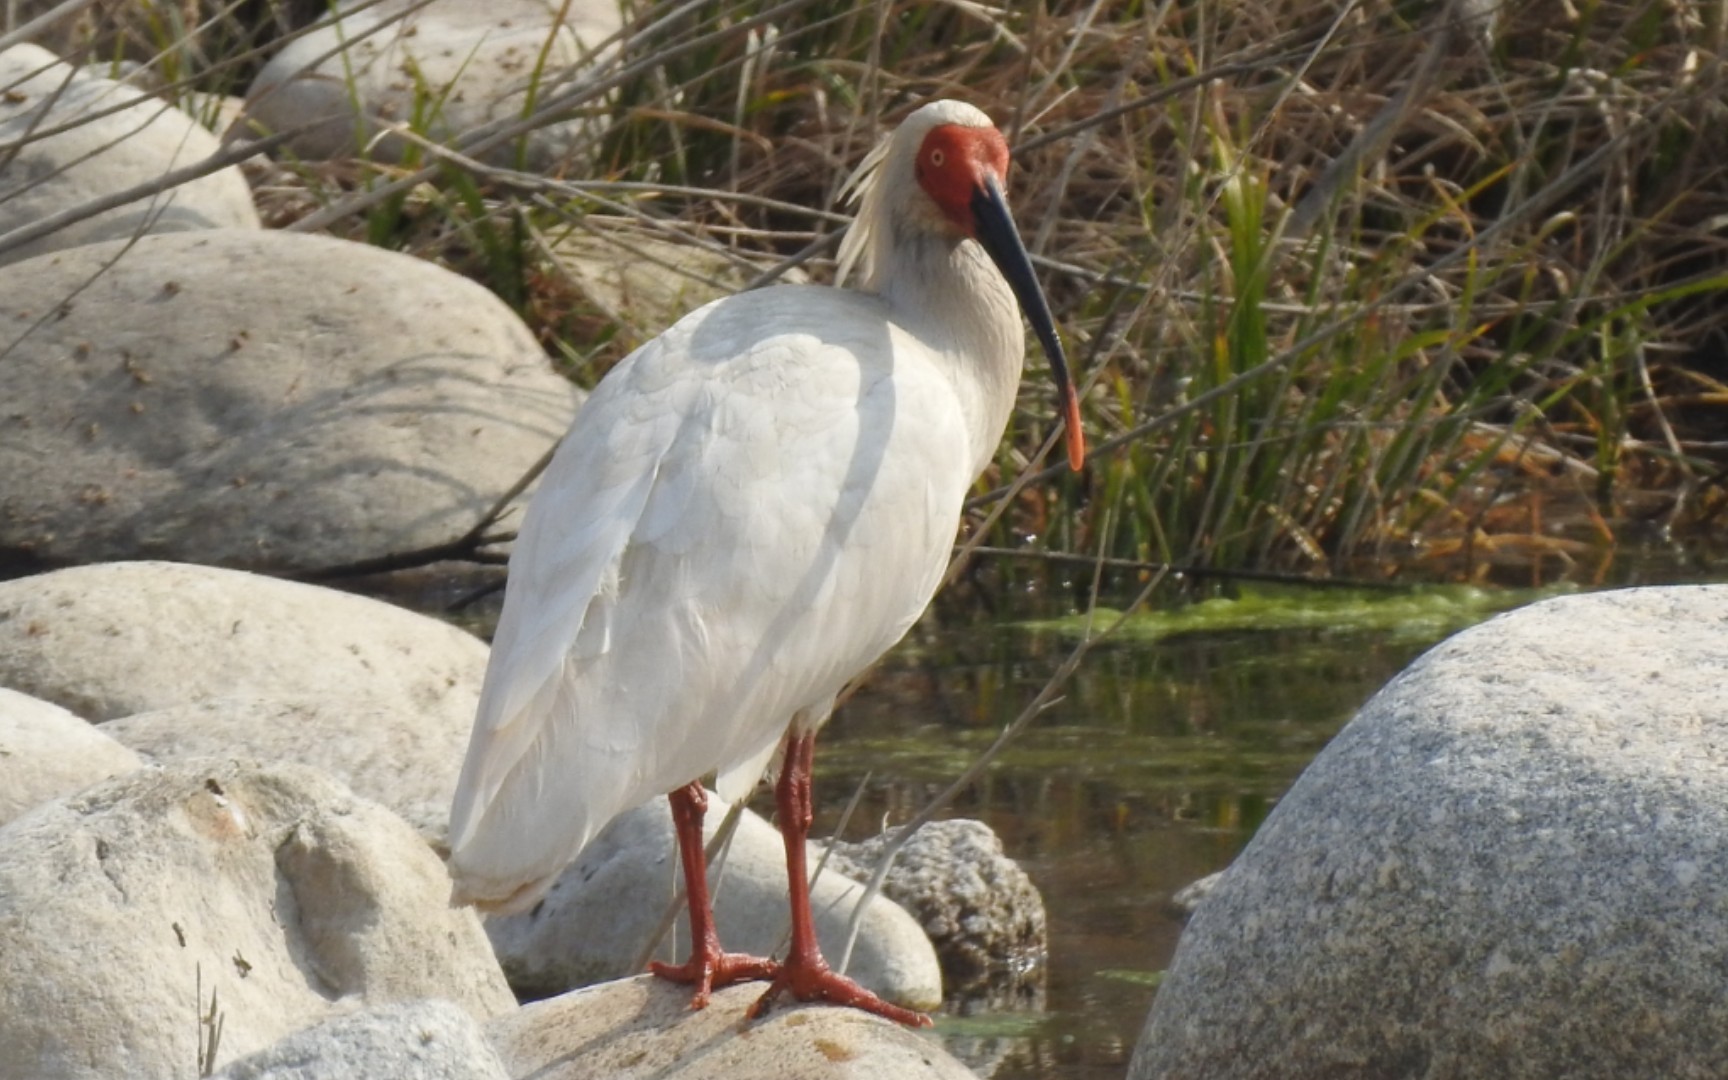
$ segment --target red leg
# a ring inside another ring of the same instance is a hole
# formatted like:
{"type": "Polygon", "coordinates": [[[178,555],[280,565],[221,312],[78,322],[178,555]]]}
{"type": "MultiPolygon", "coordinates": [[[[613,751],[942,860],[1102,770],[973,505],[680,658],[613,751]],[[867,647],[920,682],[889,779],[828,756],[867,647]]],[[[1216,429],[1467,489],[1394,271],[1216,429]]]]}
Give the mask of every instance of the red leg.
{"type": "Polygon", "coordinates": [[[669,797],[687,890],[692,941],[691,958],[684,964],[675,966],[658,962],[649,964],[653,974],[673,981],[694,984],[691,1008],[706,1008],[711,992],[736,982],[774,978],[780,965],[769,959],[722,952],[713,920],[707,884],[703,834],[703,821],[707,805],[707,795],[699,780],[670,793],[669,797]]]}
{"type": "Polygon", "coordinates": [[[749,1016],[756,1019],[766,1013],[774,998],[785,989],[801,1002],[819,1000],[859,1008],[912,1027],[931,1027],[929,1016],[888,1003],[850,979],[831,970],[823,958],[814,931],[806,863],[806,837],[813,818],[811,779],[814,733],[798,736],[789,734],[781,774],[776,786],[776,799],[787,857],[792,929],[790,950],[766,993],[750,1008],[749,1016]]]}

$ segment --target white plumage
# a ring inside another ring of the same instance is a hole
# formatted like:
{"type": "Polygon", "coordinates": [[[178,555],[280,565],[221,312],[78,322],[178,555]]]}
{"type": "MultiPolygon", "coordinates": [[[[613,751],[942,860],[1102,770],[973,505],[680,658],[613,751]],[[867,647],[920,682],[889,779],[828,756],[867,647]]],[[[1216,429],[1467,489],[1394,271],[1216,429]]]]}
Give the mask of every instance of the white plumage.
{"type": "Polygon", "coordinates": [[[613,816],[715,771],[723,798],[747,795],[793,722],[802,733],[823,723],[844,683],[898,641],[922,612],[942,577],[968,487],[992,456],[1014,401],[1025,347],[1014,291],[919,178],[921,148],[939,127],[1001,140],[982,113],[958,102],[936,102],[911,115],[872,162],[843,261],[862,265],[864,290],[786,285],[725,298],[695,311],[621,362],[584,404],[531,502],[512,557],[505,604],[452,814],[450,865],[457,900],[504,912],[528,906],[613,816]]]}

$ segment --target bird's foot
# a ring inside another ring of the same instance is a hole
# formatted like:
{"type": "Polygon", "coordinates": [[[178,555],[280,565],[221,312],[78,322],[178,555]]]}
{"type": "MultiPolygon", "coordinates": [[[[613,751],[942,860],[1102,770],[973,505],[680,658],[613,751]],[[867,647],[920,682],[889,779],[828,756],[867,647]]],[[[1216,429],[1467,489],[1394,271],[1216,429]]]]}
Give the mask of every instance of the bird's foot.
{"type": "Polygon", "coordinates": [[[794,998],[802,1002],[820,1001],[861,1009],[909,1027],[919,1028],[932,1026],[932,1020],[925,1014],[891,1004],[847,977],[835,972],[818,956],[812,961],[803,961],[795,954],[781,964],[769,988],[750,1008],[746,1017],[755,1020],[766,1014],[781,991],[790,991],[794,998]]]}
{"type": "Polygon", "coordinates": [[[649,964],[651,973],[661,978],[695,986],[690,1008],[700,1010],[708,1005],[711,992],[739,982],[776,979],[782,966],[771,959],[736,953],[723,953],[716,948],[712,950],[696,949],[684,964],[672,965],[656,961],[649,964]]]}

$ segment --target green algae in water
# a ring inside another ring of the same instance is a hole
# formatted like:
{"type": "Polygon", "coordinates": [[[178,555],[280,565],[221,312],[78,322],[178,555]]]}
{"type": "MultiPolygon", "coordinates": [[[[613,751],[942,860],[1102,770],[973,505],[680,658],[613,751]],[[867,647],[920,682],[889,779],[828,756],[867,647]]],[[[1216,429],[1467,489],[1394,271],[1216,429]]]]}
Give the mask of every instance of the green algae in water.
{"type": "Polygon", "coordinates": [[[1052,1027],[1052,1017],[1046,1012],[982,1012],[963,1015],[938,1014],[932,1017],[936,1035],[975,1038],[1025,1038],[1043,1033],[1052,1027]]]}
{"type": "MultiPolygon", "coordinates": [[[[1563,587],[1535,590],[1484,589],[1468,586],[1414,586],[1407,590],[1324,589],[1296,586],[1243,587],[1238,596],[1213,598],[1174,608],[1136,611],[1111,636],[1117,644],[1149,643],[1180,635],[1229,632],[1313,630],[1344,634],[1376,632],[1389,636],[1388,640],[1430,641],[1475,624],[1494,614],[1573,590],[1563,587]]],[[[1101,605],[1086,613],[1016,623],[1022,629],[1071,637],[1100,632],[1113,624],[1122,612],[1101,605]]]]}
{"type": "Polygon", "coordinates": [[[1095,977],[1150,988],[1156,988],[1163,982],[1166,970],[1114,969],[1103,969],[1095,972],[1095,977]]]}

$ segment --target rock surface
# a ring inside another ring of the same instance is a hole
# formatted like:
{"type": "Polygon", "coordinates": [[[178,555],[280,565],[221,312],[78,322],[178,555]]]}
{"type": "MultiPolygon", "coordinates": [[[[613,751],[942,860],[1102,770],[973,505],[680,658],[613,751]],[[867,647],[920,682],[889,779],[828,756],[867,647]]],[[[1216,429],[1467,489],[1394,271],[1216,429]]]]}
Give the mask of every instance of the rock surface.
{"type": "MultiPolygon", "coordinates": [[[[262,69],[249,89],[247,123],[270,132],[317,121],[316,127],[287,144],[302,159],[339,159],[365,155],[375,159],[399,159],[413,144],[395,135],[378,135],[399,124],[439,142],[494,121],[520,118],[531,93],[539,102],[571,84],[593,52],[622,26],[619,5],[611,2],[562,5],[544,0],[430,0],[391,0],[367,4],[339,3],[337,19],[292,41],[262,69]]],[[[529,166],[542,167],[568,153],[589,129],[586,121],[574,120],[547,125],[527,138],[529,166]]],[[[515,164],[516,147],[509,143],[486,156],[502,164],[515,164]]]]}
{"type": "Polygon", "coordinates": [[[1177,890],[1170,898],[1166,908],[1172,915],[1184,921],[1188,920],[1203,902],[1211,895],[1223,878],[1227,871],[1218,871],[1195,880],[1177,890]]]}
{"type": "Polygon", "coordinates": [[[269,762],[294,762],[313,766],[343,782],[357,794],[383,804],[410,823],[435,849],[445,849],[450,809],[471,723],[454,711],[422,711],[405,702],[301,698],[227,698],[193,702],[128,716],[104,723],[99,731],[150,760],[162,763],[190,757],[233,755],[269,762]]]}
{"type": "Polygon", "coordinates": [[[0,686],[0,826],[39,803],[78,791],[102,780],[134,770],[144,764],[137,754],[83,719],[59,706],[0,686]]]}
{"type": "Polygon", "coordinates": [[[424,1000],[380,1007],[340,1017],[292,1034],[266,1049],[231,1064],[215,1075],[215,1080],[508,1080],[509,1076],[471,1014],[445,1000],[424,1000]]]}
{"type": "Polygon", "coordinates": [[[58,704],[97,722],[147,711],[230,697],[296,699],[314,691],[331,700],[384,703],[420,713],[432,731],[447,731],[471,723],[487,659],[487,646],[475,637],[445,623],[377,601],[323,588],[224,569],[141,561],[74,568],[0,583],[0,683],[58,704]]]}
{"type": "MultiPolygon", "coordinates": [[[[662,797],[617,817],[562,874],[539,906],[524,914],[487,919],[487,930],[513,986],[524,996],[542,996],[640,972],[640,958],[680,883],[677,850],[666,800],[662,797]]],[[[724,949],[761,955],[782,953],[788,922],[784,847],[777,829],[748,810],[742,817],[724,868],[710,868],[717,925],[724,949]]],[[[878,897],[868,906],[847,974],[887,999],[912,1008],[929,1009],[942,1002],[941,974],[934,951],[915,921],[897,905],[878,897]]],[[[828,869],[812,886],[812,906],[824,955],[838,968],[846,939],[846,925],[862,887],[828,869]]],[[[682,963],[690,941],[683,913],[655,957],[682,963]]],[[[727,805],[711,794],[705,829],[711,839],[727,811],[727,805]]]]}
{"type": "Polygon", "coordinates": [[[807,1080],[976,1080],[975,1076],[932,1039],[855,1009],[780,1003],[763,1020],[747,1021],[743,1014],[761,994],[761,984],[741,984],[716,992],[706,1010],[690,1010],[688,989],[647,975],[571,993],[524,1007],[487,1024],[488,1033],[513,1076],[549,1080],[649,1080],[759,1080],[768,1076],[807,1080]]]}
{"type": "Polygon", "coordinates": [[[522,320],[486,289],[437,266],[405,255],[324,237],[275,232],[211,231],[144,237],[111,266],[120,245],[93,245],[0,268],[0,322],[11,345],[0,372],[0,550],[58,563],[153,557],[271,570],[325,569],[451,542],[465,535],[569,427],[578,391],[555,372],[522,320]]]}
{"type": "Polygon", "coordinates": [[[1470,1078],[1718,1077],[1728,1056],[1728,695],[1728,586],[1638,589],[1550,600],[1497,618],[1437,646],[1381,691],[1309,767],[1194,916],[1160,989],[1130,1068],[1131,1078],[1370,1077],[1470,1078]]]}
{"type": "MultiPolygon", "coordinates": [[[[603,228],[591,224],[554,239],[551,252],[588,301],[613,320],[630,326],[643,342],[702,304],[743,291],[776,264],[730,252],[717,252],[691,242],[677,243],[661,235],[630,228],[603,228]]],[[[794,267],[777,280],[786,283],[808,283],[808,274],[794,267]]]]}
{"type": "MultiPolygon", "coordinates": [[[[74,70],[37,45],[17,45],[0,53],[0,231],[0,235],[205,159],[218,150],[219,140],[185,113],[134,88],[74,70]]],[[[24,245],[0,252],[0,263],[12,263],[49,252],[132,235],[218,228],[259,229],[259,222],[248,185],[237,167],[231,166],[153,197],[113,208],[24,245]]]]}
{"type": "Polygon", "coordinates": [[[325,1019],[343,998],[376,1004],[438,995],[482,1020],[515,1008],[475,915],[447,908],[448,881],[438,857],[398,818],[310,769],[209,760],[135,772],[40,807],[0,829],[0,1047],[0,1079],[71,1080],[192,1075],[199,1058],[198,1017],[214,1003],[223,1023],[217,1065],[268,1046],[293,1031],[325,1019]]]}
{"type": "MultiPolygon", "coordinates": [[[[1024,870],[1004,854],[1000,838],[983,822],[959,819],[931,822],[914,833],[898,853],[883,882],[882,894],[900,904],[918,921],[936,949],[949,993],[996,984],[1016,985],[1040,973],[1047,953],[1046,915],[1041,895],[1024,870]]],[[[854,844],[838,844],[829,866],[854,880],[868,882],[885,852],[889,835],[854,844]]]]}

